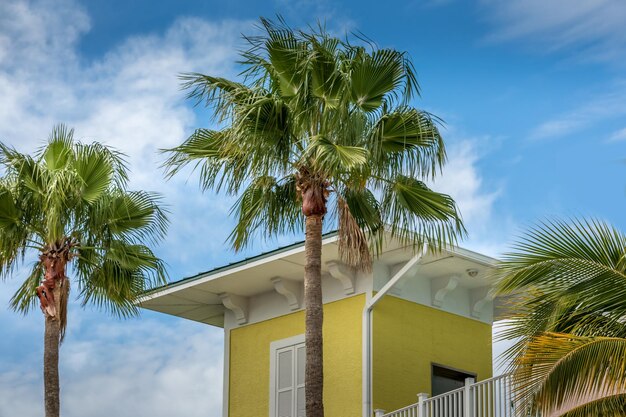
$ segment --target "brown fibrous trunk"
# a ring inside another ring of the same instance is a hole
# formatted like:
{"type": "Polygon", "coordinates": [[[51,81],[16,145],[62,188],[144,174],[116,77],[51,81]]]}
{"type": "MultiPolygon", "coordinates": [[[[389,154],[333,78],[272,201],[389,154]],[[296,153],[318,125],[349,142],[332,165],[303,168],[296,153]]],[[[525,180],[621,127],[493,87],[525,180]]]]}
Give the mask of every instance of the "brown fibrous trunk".
{"type": "Polygon", "coordinates": [[[305,263],[304,286],[305,318],[305,342],[306,350],[305,373],[305,405],[307,417],[324,417],[323,390],[323,307],[321,273],[322,238],[323,218],[326,212],[326,204],[328,193],[328,182],[310,175],[309,171],[301,168],[298,177],[297,186],[302,202],[302,211],[306,218],[305,223],[305,263]]]}
{"type": "Polygon", "coordinates": [[[305,333],[306,358],[305,369],[305,401],[307,417],[324,417],[323,394],[323,308],[321,274],[322,227],[323,221],[323,216],[318,214],[306,216],[306,228],[305,253],[306,259],[304,281],[304,293],[306,313],[305,324],[306,328],[305,333]]]}
{"type": "Polygon", "coordinates": [[[58,318],[46,315],[45,320],[44,353],[44,395],[45,417],[60,417],[60,389],[58,365],[59,363],[59,352],[61,333],[61,324],[58,318]]]}
{"type": "Polygon", "coordinates": [[[41,308],[45,318],[44,349],[43,365],[44,371],[44,405],[46,417],[60,417],[60,388],[58,367],[59,363],[59,347],[64,335],[66,320],[67,299],[69,291],[69,282],[66,276],[66,268],[71,256],[72,243],[67,240],[59,244],[49,245],[41,252],[40,260],[44,273],[44,278],[37,290],[41,308]]]}

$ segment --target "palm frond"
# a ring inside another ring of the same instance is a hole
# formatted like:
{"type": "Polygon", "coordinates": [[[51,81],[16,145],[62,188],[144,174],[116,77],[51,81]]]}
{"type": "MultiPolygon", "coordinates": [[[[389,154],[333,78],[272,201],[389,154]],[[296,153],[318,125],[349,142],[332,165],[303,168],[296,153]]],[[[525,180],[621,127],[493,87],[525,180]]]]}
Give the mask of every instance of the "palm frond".
{"type": "Polygon", "coordinates": [[[216,131],[205,129],[198,129],[180,146],[162,151],[171,154],[164,164],[167,177],[171,177],[187,166],[192,165],[194,169],[200,169],[200,183],[204,190],[215,187],[219,190],[225,185],[229,192],[236,192],[247,178],[246,171],[250,160],[246,157],[245,148],[239,146],[231,140],[232,136],[228,130],[216,131]]]}
{"type": "Polygon", "coordinates": [[[590,401],[580,402],[566,409],[557,411],[561,417],[582,417],[595,416],[616,417],[620,417],[624,416],[624,410],[626,410],[626,394],[615,395],[605,396],[596,400],[590,401]]]}
{"type": "Polygon", "coordinates": [[[413,176],[434,178],[441,170],[446,160],[446,153],[444,143],[435,121],[430,114],[413,108],[401,107],[391,112],[383,114],[373,127],[370,143],[372,148],[371,152],[377,160],[375,166],[380,166],[382,170],[388,171],[390,176],[402,173],[413,176]]]}
{"type": "MultiPolygon", "coordinates": [[[[137,311],[132,304],[138,295],[151,283],[160,284],[166,282],[164,265],[144,243],[154,243],[163,237],[168,223],[165,210],[159,196],[148,192],[134,192],[126,190],[128,170],[122,154],[99,143],[83,144],[73,140],[73,130],[59,124],[53,130],[47,143],[39,149],[34,158],[0,143],[0,162],[5,168],[0,183],[0,267],[3,277],[9,276],[31,253],[39,258],[34,264],[29,275],[12,298],[11,307],[25,313],[37,302],[36,290],[44,274],[44,258],[52,252],[67,260],[66,271],[77,272],[80,292],[84,303],[93,301],[123,315],[137,311]]],[[[62,276],[55,285],[63,285],[58,312],[64,332],[69,281],[62,276]]]]}
{"type": "Polygon", "coordinates": [[[241,195],[232,210],[239,222],[229,239],[236,249],[243,247],[253,234],[264,231],[263,237],[272,237],[278,232],[300,230],[302,215],[297,208],[301,201],[291,179],[298,177],[302,183],[329,189],[315,192],[322,196],[328,190],[336,191],[324,221],[338,221],[342,255],[350,264],[357,264],[360,258],[366,266],[372,258],[366,248],[381,250],[382,223],[389,222],[394,235],[417,246],[428,241],[434,249],[453,243],[465,232],[453,199],[427,189],[418,180],[438,174],[445,160],[445,148],[434,116],[409,106],[409,101],[419,90],[413,66],[406,53],[390,49],[367,48],[333,36],[322,26],[307,31],[291,29],[281,17],[277,21],[261,18],[258,35],[244,37],[250,47],[241,54],[242,82],[195,73],[183,75],[183,87],[192,99],[206,104],[223,128],[219,131],[199,129],[179,147],[170,150],[165,166],[169,178],[188,165],[198,168],[202,188],[241,195]],[[374,196],[383,193],[380,203],[374,196]]]}
{"type": "Polygon", "coordinates": [[[309,146],[308,153],[304,155],[304,160],[310,160],[314,161],[312,164],[315,170],[326,173],[327,172],[340,173],[347,172],[360,167],[366,164],[368,160],[369,152],[365,149],[361,147],[336,144],[327,138],[323,137],[316,137],[309,146]]]}
{"type": "Polygon", "coordinates": [[[28,313],[31,309],[37,305],[38,300],[36,294],[36,290],[43,278],[43,274],[44,272],[41,263],[36,262],[32,267],[28,276],[23,282],[10,300],[9,304],[12,309],[21,313],[24,314],[28,313]]]}
{"type": "Polygon", "coordinates": [[[294,177],[289,177],[280,183],[276,178],[267,176],[254,179],[233,206],[230,212],[238,218],[236,227],[229,236],[229,240],[236,251],[245,247],[257,233],[263,233],[266,238],[272,238],[279,234],[303,230],[303,216],[297,201],[296,181],[294,177]]]}
{"type": "Polygon", "coordinates": [[[302,92],[301,88],[304,80],[306,67],[305,66],[306,62],[305,58],[308,52],[308,44],[302,41],[296,33],[285,25],[278,26],[272,24],[266,20],[262,20],[268,35],[265,41],[265,48],[274,73],[278,80],[281,96],[288,98],[293,97],[302,92]]]}
{"type": "Polygon", "coordinates": [[[98,254],[88,252],[83,255],[77,265],[77,270],[79,278],[79,290],[83,305],[92,303],[97,307],[120,317],[127,317],[139,314],[136,302],[144,292],[155,286],[162,285],[168,282],[164,264],[147,246],[127,243],[119,240],[114,240],[106,251],[102,251],[98,254]]]}
{"type": "Polygon", "coordinates": [[[546,416],[561,416],[574,417],[590,415],[623,416],[626,390],[626,324],[623,319],[626,313],[626,269],[625,260],[626,236],[606,223],[596,220],[574,220],[568,221],[545,221],[530,230],[514,247],[515,251],[506,255],[498,270],[499,279],[497,287],[500,293],[513,297],[512,313],[503,337],[519,339],[506,355],[512,361],[517,383],[517,394],[520,401],[540,411],[546,416]]]}
{"type": "Polygon", "coordinates": [[[465,234],[465,232],[459,212],[453,199],[447,195],[432,191],[422,182],[413,178],[400,175],[388,183],[383,193],[381,208],[383,222],[388,225],[391,235],[413,246],[420,247],[426,242],[434,251],[456,243],[457,236],[465,234]]]}
{"type": "Polygon", "coordinates": [[[327,107],[336,108],[341,104],[341,96],[346,87],[346,78],[343,73],[339,70],[336,57],[337,53],[337,49],[341,43],[337,39],[333,39],[322,35],[321,42],[317,37],[313,36],[308,37],[311,43],[313,55],[311,69],[311,89],[312,95],[322,100],[327,107]]]}
{"type": "Polygon", "coordinates": [[[352,94],[352,99],[358,107],[367,112],[378,109],[383,104],[385,96],[391,94],[392,98],[404,103],[409,99],[417,84],[410,64],[406,59],[405,53],[390,49],[379,49],[370,54],[365,53],[361,50],[357,50],[350,74],[352,94]],[[397,89],[403,86],[405,83],[402,95],[397,93],[397,89]]]}
{"type": "Polygon", "coordinates": [[[559,333],[544,333],[527,342],[523,353],[515,359],[513,364],[516,400],[519,404],[518,409],[538,408],[544,416],[561,416],[583,405],[607,398],[626,394],[626,339],[597,337],[591,338],[559,333]]]}
{"type": "Polygon", "coordinates": [[[164,237],[167,228],[168,222],[161,198],[158,194],[141,191],[136,192],[116,193],[103,198],[89,210],[89,224],[94,235],[100,236],[104,243],[108,240],[107,233],[112,237],[123,238],[133,241],[148,241],[155,243],[164,237]]]}
{"type": "Polygon", "coordinates": [[[74,130],[62,124],[59,124],[54,127],[46,145],[39,150],[38,157],[44,161],[46,169],[53,171],[65,168],[73,160],[74,156],[73,142],[74,130]]]}
{"type": "Polygon", "coordinates": [[[626,236],[614,228],[597,220],[575,220],[568,222],[555,220],[542,223],[532,230],[515,245],[516,252],[505,255],[499,269],[500,278],[498,284],[498,289],[502,294],[523,290],[532,290],[549,299],[569,298],[571,303],[579,305],[577,309],[580,317],[579,324],[584,325],[585,321],[594,319],[593,312],[601,312],[604,316],[616,319],[626,316],[626,303],[622,303],[626,296],[626,266],[624,262],[624,249],[626,245],[626,236]]]}

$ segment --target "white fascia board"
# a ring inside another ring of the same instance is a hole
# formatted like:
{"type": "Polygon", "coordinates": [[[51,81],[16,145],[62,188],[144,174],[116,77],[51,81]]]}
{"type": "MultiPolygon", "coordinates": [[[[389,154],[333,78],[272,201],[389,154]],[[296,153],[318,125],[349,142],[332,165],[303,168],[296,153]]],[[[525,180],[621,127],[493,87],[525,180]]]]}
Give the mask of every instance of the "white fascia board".
{"type": "MultiPolygon", "coordinates": [[[[166,288],[151,294],[142,297],[139,303],[148,301],[152,299],[164,296],[188,288],[214,280],[231,274],[249,269],[305,251],[304,242],[298,246],[292,249],[255,260],[236,266],[213,273],[209,272],[204,276],[200,276],[187,282],[183,282],[179,284],[174,283],[170,288],[166,288]]],[[[322,240],[322,245],[325,245],[336,242],[338,238],[337,236],[332,236],[322,240]]]]}
{"type": "Polygon", "coordinates": [[[454,246],[443,249],[447,252],[455,256],[477,263],[481,264],[487,267],[493,268],[496,267],[499,261],[498,259],[473,251],[457,246],[454,246]]]}

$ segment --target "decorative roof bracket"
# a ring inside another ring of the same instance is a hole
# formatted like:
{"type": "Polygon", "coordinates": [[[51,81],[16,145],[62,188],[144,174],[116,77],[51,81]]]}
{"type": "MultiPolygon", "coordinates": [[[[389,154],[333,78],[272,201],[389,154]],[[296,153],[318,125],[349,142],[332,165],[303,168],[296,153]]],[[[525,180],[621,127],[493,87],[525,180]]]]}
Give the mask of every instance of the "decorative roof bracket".
{"type": "Polygon", "coordinates": [[[229,293],[221,293],[217,296],[219,296],[224,306],[228,309],[234,313],[237,323],[240,325],[246,324],[248,321],[248,298],[229,293]]]}
{"type": "Polygon", "coordinates": [[[282,295],[286,298],[288,304],[291,311],[295,311],[301,308],[302,302],[302,285],[297,282],[281,278],[282,277],[275,277],[271,279],[272,283],[276,292],[282,295]]]}
{"type": "Polygon", "coordinates": [[[442,307],[445,297],[451,292],[456,289],[459,283],[458,275],[451,275],[453,276],[445,277],[435,278],[431,280],[431,295],[432,299],[431,302],[433,306],[438,307],[442,307]]]}
{"type": "Polygon", "coordinates": [[[483,308],[489,303],[493,301],[495,297],[491,291],[490,287],[482,287],[471,290],[470,295],[471,316],[475,318],[480,318],[483,308]]]}
{"type": "Polygon", "coordinates": [[[343,287],[345,295],[350,295],[355,293],[355,274],[353,269],[340,262],[330,261],[325,263],[328,269],[330,276],[340,281],[343,287]]]}

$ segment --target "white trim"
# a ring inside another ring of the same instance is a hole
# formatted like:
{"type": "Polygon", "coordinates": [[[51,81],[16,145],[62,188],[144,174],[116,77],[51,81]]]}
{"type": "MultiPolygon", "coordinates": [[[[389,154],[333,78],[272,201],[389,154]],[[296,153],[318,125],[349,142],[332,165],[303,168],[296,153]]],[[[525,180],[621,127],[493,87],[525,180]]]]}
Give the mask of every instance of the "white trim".
{"type": "Polygon", "coordinates": [[[498,259],[458,246],[454,246],[443,249],[448,253],[460,258],[463,258],[470,261],[481,264],[484,266],[492,268],[496,267],[499,261],[498,259]]]}
{"type": "Polygon", "coordinates": [[[224,342],[223,365],[223,388],[222,411],[222,417],[228,417],[229,413],[229,382],[230,360],[230,333],[231,329],[225,326],[224,331],[224,342]]]}
{"type": "MultiPolygon", "coordinates": [[[[301,334],[271,342],[270,345],[270,372],[269,379],[270,377],[269,390],[269,417],[275,417],[275,412],[276,392],[275,388],[276,384],[276,376],[275,372],[276,366],[276,351],[283,348],[305,343],[305,334],[301,334]]],[[[293,395],[298,395],[295,391],[293,395]]]]}
{"type": "Polygon", "coordinates": [[[363,398],[362,417],[371,417],[372,413],[372,339],[372,314],[373,308],[394,286],[410,269],[419,264],[419,262],[427,252],[428,246],[424,245],[421,252],[412,257],[369,301],[367,301],[363,311],[363,340],[362,340],[364,355],[362,362],[363,373],[362,378],[362,396],[363,398]]]}
{"type": "MultiPolygon", "coordinates": [[[[226,310],[229,315],[233,316],[232,323],[234,327],[242,327],[269,320],[303,310],[304,306],[302,302],[297,310],[292,310],[285,296],[281,294],[274,288],[271,290],[248,297],[248,320],[246,324],[240,325],[234,320],[234,315],[230,310],[226,310]]],[[[365,279],[357,279],[355,283],[355,293],[349,296],[345,295],[343,287],[339,281],[331,277],[327,274],[322,274],[322,283],[323,301],[324,305],[359,295],[370,291],[371,285],[371,280],[365,279]]],[[[303,287],[301,281],[291,281],[299,286],[298,294],[302,300],[303,287]]]]}
{"type": "MultiPolygon", "coordinates": [[[[175,284],[170,287],[166,287],[159,291],[141,297],[137,302],[138,304],[191,287],[223,277],[231,274],[249,269],[263,264],[299,253],[304,252],[304,242],[300,246],[265,257],[257,260],[244,263],[242,265],[214,273],[209,272],[185,283],[175,284]]],[[[490,267],[496,266],[498,260],[494,258],[457,246],[451,246],[443,249],[444,252],[490,267]]],[[[322,240],[322,245],[333,243],[338,240],[338,236],[336,235],[322,240]]],[[[407,249],[410,245],[400,247],[407,249]]]]}
{"type": "MultiPolygon", "coordinates": [[[[301,244],[301,246],[256,260],[233,268],[229,268],[223,271],[215,273],[208,272],[205,276],[202,276],[185,283],[174,285],[170,288],[167,287],[160,291],[147,295],[140,299],[139,303],[148,301],[152,299],[166,295],[207,282],[235,273],[259,266],[263,264],[299,253],[304,252],[304,244],[301,244]]],[[[322,245],[333,243],[339,238],[336,235],[322,240],[322,245]]]]}

